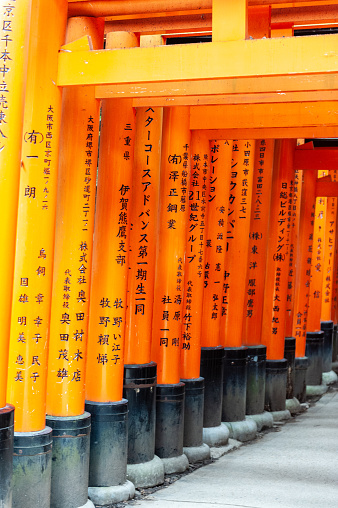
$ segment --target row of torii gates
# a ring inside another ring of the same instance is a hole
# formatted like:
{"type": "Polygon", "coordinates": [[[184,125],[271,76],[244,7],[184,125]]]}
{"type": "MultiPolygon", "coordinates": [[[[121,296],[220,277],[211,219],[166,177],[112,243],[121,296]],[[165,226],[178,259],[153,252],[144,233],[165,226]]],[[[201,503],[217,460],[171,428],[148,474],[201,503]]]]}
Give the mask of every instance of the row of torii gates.
{"type": "Polygon", "coordinates": [[[200,0],[92,0],[1,0],[0,115],[0,189],[3,217],[0,227],[1,248],[0,463],[0,506],[8,508],[107,506],[131,498],[135,488],[163,484],[164,474],[184,471],[190,463],[209,458],[210,447],[226,444],[230,436],[244,441],[255,438],[257,431],[297,412],[307,394],[323,393],[336,378],[331,365],[337,358],[336,325],[338,321],[337,144],[338,34],[338,7],[334,1],[200,0]],[[316,30],[319,35],[295,37],[306,30],[316,30]],[[195,37],[192,44],[171,43],[195,37]]]}

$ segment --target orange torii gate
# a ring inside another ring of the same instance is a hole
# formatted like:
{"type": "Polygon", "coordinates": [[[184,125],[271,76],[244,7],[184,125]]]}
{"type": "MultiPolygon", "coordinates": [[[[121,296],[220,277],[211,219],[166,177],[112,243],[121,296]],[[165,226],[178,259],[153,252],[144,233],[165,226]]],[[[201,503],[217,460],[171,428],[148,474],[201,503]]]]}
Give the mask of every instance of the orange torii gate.
{"type": "MultiPolygon", "coordinates": [[[[190,106],[189,123],[191,131],[202,130],[208,139],[258,139],[334,137],[337,130],[338,62],[336,51],[338,35],[325,35],[313,37],[250,40],[250,18],[261,9],[271,6],[272,26],[275,30],[286,27],[291,31],[295,23],[311,26],[337,19],[337,6],[332,2],[321,2],[326,9],[315,8],[316,2],[294,2],[292,8],[287,8],[282,0],[240,0],[236,2],[220,0],[184,0],[98,1],[69,0],[68,16],[84,15],[105,18],[106,31],[126,30],[163,33],[167,37],[185,32],[212,35],[212,43],[113,50],[101,50],[61,48],[58,59],[57,87],[93,86],[96,99],[131,98],[133,107],[162,106],[190,106]]],[[[315,149],[315,164],[332,165],[337,158],[336,151],[315,149]]],[[[318,182],[317,195],[324,192],[336,194],[336,185],[331,183],[324,189],[324,182],[318,182]]],[[[309,170],[310,154],[305,154],[300,157],[309,170]]],[[[2,6],[15,4],[14,0],[7,0],[2,6]]],[[[6,77],[7,60],[1,72],[6,77]]],[[[2,30],[9,31],[11,26],[4,24],[2,30]]],[[[6,137],[5,125],[1,125],[1,131],[6,137]]],[[[2,108],[0,119],[4,121],[2,108]]],[[[296,149],[295,162],[298,157],[296,149]]]]}

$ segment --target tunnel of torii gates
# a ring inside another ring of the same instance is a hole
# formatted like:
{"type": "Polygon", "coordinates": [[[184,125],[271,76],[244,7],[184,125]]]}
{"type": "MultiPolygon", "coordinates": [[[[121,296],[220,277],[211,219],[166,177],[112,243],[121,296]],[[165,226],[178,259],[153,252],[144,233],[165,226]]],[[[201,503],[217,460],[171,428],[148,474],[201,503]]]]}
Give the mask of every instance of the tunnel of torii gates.
{"type": "Polygon", "coordinates": [[[72,507],[106,505],[132,497],[134,488],[161,484],[165,473],[184,471],[191,462],[209,457],[209,446],[225,444],[230,436],[243,439],[289,412],[287,402],[304,402],[309,387],[325,390],[321,374],[333,377],[332,364],[336,359],[337,290],[338,96],[338,6],[334,1],[196,0],[133,0],[129,1],[1,0],[0,115],[1,204],[0,323],[0,507],[72,507]]]}

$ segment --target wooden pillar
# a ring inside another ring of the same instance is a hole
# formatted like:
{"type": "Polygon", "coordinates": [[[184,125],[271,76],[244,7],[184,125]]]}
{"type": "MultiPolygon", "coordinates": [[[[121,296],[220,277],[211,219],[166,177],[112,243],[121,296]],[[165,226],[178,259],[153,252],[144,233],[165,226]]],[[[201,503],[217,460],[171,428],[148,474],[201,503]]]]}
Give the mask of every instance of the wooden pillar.
{"type": "MultiPolygon", "coordinates": [[[[240,347],[242,343],[243,315],[244,315],[245,299],[246,270],[248,259],[249,238],[252,194],[253,171],[255,148],[255,140],[233,140],[233,158],[230,173],[230,190],[228,210],[226,255],[225,261],[224,292],[225,299],[223,316],[221,322],[220,340],[223,345],[229,347],[240,347]]],[[[254,288],[255,279],[251,280],[254,288]]]]}
{"type": "MultiPolygon", "coordinates": [[[[86,370],[86,400],[100,402],[120,401],[122,397],[124,357],[124,341],[128,264],[132,176],[135,124],[135,117],[131,100],[106,100],[102,102],[102,127],[101,134],[93,254],[87,361],[86,370]]],[[[114,32],[107,34],[106,46],[112,48],[121,46],[132,47],[137,45],[137,38],[132,34],[114,32]]]]}
{"type": "MultiPolygon", "coordinates": [[[[312,249],[311,278],[310,284],[309,309],[307,323],[307,330],[311,332],[320,330],[320,326],[322,297],[323,270],[324,254],[324,249],[327,203],[327,197],[317,197],[316,200],[313,238],[312,249]]],[[[320,171],[318,174],[318,178],[323,177],[327,175],[327,171],[320,171]]]]}
{"type": "Polygon", "coordinates": [[[297,244],[296,259],[297,270],[296,271],[293,320],[292,334],[296,339],[296,357],[304,357],[305,353],[309,295],[311,275],[311,259],[315,209],[315,188],[317,173],[316,171],[306,170],[303,174],[304,181],[301,198],[300,221],[299,239],[297,244]]]}
{"type": "Polygon", "coordinates": [[[261,343],[262,316],[265,282],[267,247],[270,210],[271,192],[274,151],[274,140],[264,139],[256,141],[253,181],[253,188],[249,242],[246,287],[246,315],[243,322],[243,344],[247,345],[257,345],[261,343]]]}
{"type": "Polygon", "coordinates": [[[201,343],[202,347],[216,347],[221,345],[220,338],[220,322],[222,313],[224,296],[222,298],[223,286],[223,278],[225,262],[225,254],[227,242],[227,215],[229,195],[230,173],[227,169],[231,166],[232,150],[232,141],[226,140],[215,140],[210,142],[210,179],[208,199],[205,260],[203,278],[204,276],[204,283],[201,343]]]}
{"type": "Polygon", "coordinates": [[[333,197],[328,197],[327,201],[326,222],[325,229],[324,256],[323,271],[322,301],[321,318],[322,321],[328,321],[332,319],[332,303],[333,283],[334,275],[335,253],[335,243],[337,231],[337,198],[333,197]]]}
{"type": "Polygon", "coordinates": [[[0,45],[2,56],[0,69],[3,78],[0,85],[1,98],[0,103],[0,197],[2,205],[3,216],[0,228],[0,244],[7,247],[1,251],[0,275],[1,283],[0,300],[0,320],[2,324],[0,339],[0,409],[6,405],[6,396],[9,336],[10,332],[14,261],[20,168],[25,86],[26,86],[28,39],[30,23],[30,3],[26,0],[12,1],[8,2],[4,0],[1,4],[0,23],[2,27],[0,45]]]}
{"type": "Polygon", "coordinates": [[[274,198],[271,203],[269,235],[263,311],[262,334],[262,343],[267,346],[267,358],[271,360],[279,360],[284,358],[285,319],[288,273],[288,267],[291,227],[290,217],[288,213],[288,201],[291,183],[294,177],[293,160],[294,142],[290,140],[275,141],[275,157],[272,187],[272,194],[274,198]]]}
{"type": "Polygon", "coordinates": [[[56,87],[57,57],[59,49],[64,41],[67,10],[67,2],[54,0],[48,3],[40,1],[33,4],[29,56],[29,69],[26,95],[22,151],[22,165],[20,181],[16,249],[8,378],[8,400],[15,405],[15,430],[21,432],[41,431],[45,426],[47,357],[53,260],[59,138],[61,110],[61,89],[56,87]]]}

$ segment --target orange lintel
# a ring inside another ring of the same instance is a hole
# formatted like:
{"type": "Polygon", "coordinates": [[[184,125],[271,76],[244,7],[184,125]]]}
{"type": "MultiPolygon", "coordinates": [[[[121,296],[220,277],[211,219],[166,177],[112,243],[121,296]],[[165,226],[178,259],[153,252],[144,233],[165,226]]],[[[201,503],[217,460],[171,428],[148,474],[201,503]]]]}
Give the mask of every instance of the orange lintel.
{"type": "Polygon", "coordinates": [[[338,148],[316,148],[312,150],[295,150],[294,167],[297,170],[305,170],[309,169],[320,170],[336,170],[338,166],[338,148]]]}
{"type": "Polygon", "coordinates": [[[329,174],[329,176],[318,178],[316,182],[316,189],[315,191],[316,197],[338,197],[338,182],[333,182],[331,181],[331,177],[329,174]]]}

